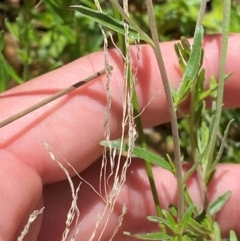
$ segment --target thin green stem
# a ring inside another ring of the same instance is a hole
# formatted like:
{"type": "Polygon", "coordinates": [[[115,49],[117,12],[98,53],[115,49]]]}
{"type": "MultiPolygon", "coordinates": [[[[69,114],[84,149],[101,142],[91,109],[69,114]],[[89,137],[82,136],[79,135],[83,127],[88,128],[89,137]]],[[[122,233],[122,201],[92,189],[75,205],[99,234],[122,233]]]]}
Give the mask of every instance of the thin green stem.
{"type": "Polygon", "coordinates": [[[153,48],[158,64],[159,69],[162,79],[167,100],[169,109],[170,118],[174,147],[174,160],[176,168],[176,175],[178,190],[178,219],[179,223],[182,220],[184,212],[184,186],[182,172],[181,155],[180,150],[180,146],[178,128],[177,117],[172,98],[168,79],[162,55],[159,44],[159,40],[158,35],[155,19],[153,7],[152,0],[146,0],[147,9],[152,37],[154,44],[153,48]]]}
{"type": "MultiPolygon", "coordinates": [[[[140,144],[142,148],[147,148],[147,146],[144,133],[141,119],[140,114],[140,110],[136,92],[131,76],[132,75],[131,68],[127,68],[127,81],[128,87],[132,89],[132,102],[137,130],[138,131],[140,144]]],[[[152,193],[155,206],[156,212],[159,217],[162,217],[162,211],[158,196],[156,187],[152,170],[152,167],[150,163],[146,161],[144,161],[152,193]]],[[[123,17],[127,22],[128,18],[130,19],[125,12],[120,11],[119,8],[120,5],[115,3],[115,1],[109,1],[112,3],[113,7],[113,14],[116,19],[121,20],[122,20],[123,17]],[[126,19],[127,16],[127,20],[126,19]]],[[[126,56],[127,52],[124,37],[122,34],[118,34],[118,36],[119,46],[124,56],[126,56]]],[[[161,229],[165,229],[163,225],[161,229]]]]}
{"type": "Polygon", "coordinates": [[[202,24],[203,18],[205,13],[206,7],[208,0],[202,0],[201,2],[200,11],[199,9],[198,19],[196,24],[195,31],[196,33],[196,31],[202,24]]]}
{"type": "Polygon", "coordinates": [[[213,101],[214,103],[213,111],[215,111],[215,118],[213,126],[212,142],[211,140],[210,144],[209,161],[213,162],[214,153],[216,142],[221,116],[222,111],[223,95],[224,91],[225,73],[226,58],[227,52],[229,33],[230,20],[231,4],[231,0],[223,0],[223,18],[222,31],[222,35],[220,53],[219,72],[218,77],[219,75],[218,87],[217,92],[217,96],[216,100],[213,101]]]}
{"type": "MultiPolygon", "coordinates": [[[[197,143],[198,131],[200,127],[195,124],[196,122],[196,114],[195,110],[196,102],[196,85],[198,80],[196,79],[199,77],[195,77],[197,78],[193,81],[191,88],[191,94],[190,107],[189,124],[189,133],[190,139],[191,151],[194,163],[195,164],[199,163],[199,159],[197,151],[197,143]]],[[[203,173],[200,165],[197,166],[197,171],[199,183],[200,187],[201,199],[203,206],[203,207],[206,211],[207,205],[207,190],[206,185],[204,181],[203,173]]]]}

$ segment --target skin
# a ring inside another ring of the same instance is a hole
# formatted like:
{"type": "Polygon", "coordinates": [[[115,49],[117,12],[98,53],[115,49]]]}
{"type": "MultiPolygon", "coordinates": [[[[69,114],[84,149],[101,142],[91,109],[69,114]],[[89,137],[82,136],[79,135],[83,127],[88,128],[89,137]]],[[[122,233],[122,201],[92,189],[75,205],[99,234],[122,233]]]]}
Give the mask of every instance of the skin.
{"type": "MultiPolygon", "coordinates": [[[[16,240],[30,214],[35,210],[45,206],[44,215],[40,215],[32,225],[29,233],[25,240],[60,240],[65,224],[66,216],[71,203],[71,195],[69,185],[63,172],[56,163],[52,161],[43,144],[45,141],[51,147],[58,160],[64,163],[57,153],[70,163],[81,175],[85,179],[98,190],[102,148],[99,143],[104,137],[103,126],[106,101],[105,94],[105,77],[103,76],[84,86],[70,94],[12,123],[1,129],[0,150],[1,163],[0,176],[0,190],[1,194],[0,205],[1,214],[0,223],[0,241],[16,240]]],[[[0,120],[4,119],[48,96],[88,76],[104,67],[104,60],[103,53],[99,52],[86,56],[52,72],[37,78],[2,94],[0,103],[1,107],[0,120]]],[[[122,235],[122,231],[141,232],[155,230],[156,226],[151,225],[146,220],[146,216],[155,214],[152,198],[143,164],[138,160],[134,160],[127,173],[128,178],[120,194],[106,230],[102,236],[102,240],[109,240],[114,229],[118,224],[118,219],[123,203],[128,207],[128,211],[114,240],[133,240],[122,235]]],[[[167,104],[164,92],[156,93],[163,88],[161,79],[156,66],[156,61],[150,48],[144,44],[141,48],[141,59],[139,63],[137,91],[141,108],[148,104],[152,97],[156,96],[147,107],[141,116],[145,128],[169,121],[167,104]]],[[[238,224],[240,220],[240,187],[239,182],[240,166],[231,164],[218,166],[216,173],[208,190],[209,201],[213,200],[218,196],[228,190],[233,191],[230,199],[216,217],[223,235],[228,235],[230,229],[235,229],[240,236],[240,228],[238,224]]],[[[240,35],[232,35],[229,40],[229,46],[226,69],[226,73],[235,71],[225,85],[224,108],[233,108],[240,107],[240,84],[239,80],[240,74],[240,35]]],[[[109,126],[111,131],[111,139],[119,137],[121,133],[122,99],[122,79],[123,69],[120,56],[116,50],[111,50],[109,59],[110,63],[114,68],[110,84],[112,103],[109,126]]],[[[80,234],[77,240],[88,240],[95,226],[97,215],[103,211],[105,204],[92,190],[89,186],[83,183],[79,194],[78,203],[81,212],[80,223],[80,234]]],[[[167,171],[154,167],[154,173],[161,203],[165,208],[169,202],[176,204],[176,182],[173,176],[167,171]]],[[[206,84],[211,74],[217,77],[219,56],[220,36],[206,36],[204,42],[205,55],[203,64],[206,69],[206,84]]],[[[173,41],[161,45],[169,78],[173,86],[177,87],[181,76],[173,48],[173,41]]],[[[195,175],[188,181],[190,192],[198,207],[200,207],[199,187],[195,175]]],[[[69,167],[68,169],[75,184],[79,184],[80,180],[69,167]]],[[[136,47],[131,50],[136,54],[136,47]]],[[[184,108],[188,108],[187,101],[184,108]]],[[[136,58],[133,61],[136,66],[136,58]]],[[[99,236],[98,230],[95,236],[99,236]]]]}

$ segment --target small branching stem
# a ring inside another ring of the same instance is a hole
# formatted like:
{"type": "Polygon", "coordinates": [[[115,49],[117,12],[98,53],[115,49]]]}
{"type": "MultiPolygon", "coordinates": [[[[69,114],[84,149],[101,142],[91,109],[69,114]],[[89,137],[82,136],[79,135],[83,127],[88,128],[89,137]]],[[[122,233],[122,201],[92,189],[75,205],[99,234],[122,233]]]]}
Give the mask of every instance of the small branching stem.
{"type": "Polygon", "coordinates": [[[176,175],[178,190],[178,219],[179,223],[182,220],[184,212],[184,190],[181,159],[180,146],[178,128],[177,117],[173,101],[171,94],[169,83],[162,55],[159,44],[159,40],[157,30],[154,13],[153,7],[152,0],[146,0],[147,9],[149,20],[150,30],[151,28],[152,39],[154,43],[153,49],[157,60],[159,69],[162,79],[167,100],[169,109],[170,118],[174,147],[174,160],[176,168],[176,175]]]}

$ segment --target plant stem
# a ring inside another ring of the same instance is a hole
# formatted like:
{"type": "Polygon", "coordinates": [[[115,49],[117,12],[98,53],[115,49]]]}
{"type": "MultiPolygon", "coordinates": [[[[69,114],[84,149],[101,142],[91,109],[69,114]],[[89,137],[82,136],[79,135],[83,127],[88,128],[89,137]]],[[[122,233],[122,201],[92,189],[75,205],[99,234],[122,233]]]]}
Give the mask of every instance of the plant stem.
{"type": "MultiPolygon", "coordinates": [[[[198,80],[194,80],[192,85],[191,102],[190,100],[191,105],[190,110],[190,125],[189,123],[190,129],[189,131],[190,135],[191,148],[193,159],[195,164],[199,161],[197,155],[196,150],[197,152],[197,146],[196,139],[198,135],[198,127],[195,126],[195,114],[194,107],[195,103],[194,99],[196,88],[196,81],[198,80]]],[[[202,170],[200,164],[197,168],[198,181],[199,181],[201,195],[201,199],[203,207],[205,210],[207,207],[207,190],[202,170]]],[[[197,30],[202,24],[203,18],[205,13],[207,2],[209,0],[202,0],[195,29],[195,34],[193,35],[196,35],[197,30]]]]}
{"type": "MultiPolygon", "coordinates": [[[[200,127],[195,124],[196,122],[196,118],[198,118],[195,111],[196,101],[195,97],[196,93],[196,87],[197,77],[196,77],[192,84],[191,89],[190,111],[189,120],[189,131],[191,150],[194,163],[195,164],[199,163],[199,158],[197,152],[197,140],[199,133],[199,129],[200,127]]],[[[200,192],[201,200],[204,210],[207,210],[207,190],[203,175],[203,173],[201,167],[201,162],[197,167],[197,174],[200,187],[200,192]]]]}
{"type": "Polygon", "coordinates": [[[195,34],[196,32],[196,31],[202,24],[203,18],[205,13],[206,7],[208,0],[202,0],[201,3],[200,9],[199,11],[198,18],[195,29],[195,34]]]}
{"type": "Polygon", "coordinates": [[[231,5],[231,0],[223,0],[223,17],[222,32],[222,36],[220,52],[219,73],[219,79],[218,83],[217,96],[216,100],[212,100],[214,104],[213,111],[215,111],[215,117],[213,126],[212,141],[210,142],[210,146],[209,161],[213,162],[213,159],[216,142],[221,117],[223,100],[224,87],[225,77],[225,69],[227,50],[229,34],[230,19],[231,5]]]}
{"type": "MultiPolygon", "coordinates": [[[[142,122],[140,116],[140,110],[139,106],[136,92],[134,84],[131,77],[132,73],[131,72],[131,68],[127,68],[127,82],[128,86],[132,91],[132,102],[137,130],[138,131],[140,144],[142,148],[147,148],[145,137],[143,130],[142,122]]],[[[158,196],[157,191],[154,180],[152,169],[152,167],[150,163],[146,161],[144,161],[148,178],[152,193],[155,206],[156,212],[159,217],[162,217],[162,211],[158,196]]],[[[111,2],[113,6],[113,14],[116,19],[121,20],[122,20],[123,17],[127,22],[130,22],[125,19],[129,18],[125,12],[120,11],[118,6],[115,1],[111,1],[111,2]],[[124,17],[122,14],[124,13],[124,17]]],[[[118,39],[120,48],[123,54],[123,56],[126,56],[127,52],[124,36],[122,34],[118,34],[118,39]]],[[[164,229],[164,226],[161,227],[164,229]]]]}
{"type": "Polygon", "coordinates": [[[159,40],[158,36],[153,7],[152,0],[146,0],[147,9],[152,37],[154,44],[153,48],[158,64],[159,70],[161,75],[166,96],[168,104],[170,117],[171,126],[174,146],[174,160],[176,168],[176,176],[178,188],[178,219],[179,223],[182,220],[184,212],[184,186],[182,174],[182,168],[181,159],[180,146],[178,128],[177,117],[172,98],[168,79],[162,55],[159,44],[159,40]]]}

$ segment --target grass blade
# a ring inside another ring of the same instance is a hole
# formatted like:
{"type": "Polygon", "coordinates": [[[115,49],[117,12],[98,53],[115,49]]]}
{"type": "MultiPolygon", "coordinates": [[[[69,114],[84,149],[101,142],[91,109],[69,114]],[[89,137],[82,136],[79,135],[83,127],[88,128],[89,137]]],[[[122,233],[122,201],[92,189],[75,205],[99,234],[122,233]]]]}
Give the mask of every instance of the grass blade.
{"type": "MultiPolygon", "coordinates": [[[[120,21],[114,18],[108,14],[80,5],[74,5],[69,7],[70,10],[74,10],[79,12],[85,16],[89,19],[98,23],[114,31],[123,35],[125,34],[124,29],[124,22],[122,21],[120,21]]],[[[145,41],[147,42],[150,40],[145,38],[147,37],[145,36],[140,34],[134,29],[130,26],[129,29],[129,38],[135,39],[136,40],[140,39],[145,41]]]]}
{"type": "MultiPolygon", "coordinates": [[[[135,156],[143,159],[153,164],[163,168],[172,172],[173,174],[175,171],[173,168],[165,159],[158,156],[143,148],[135,146],[133,149],[133,155],[135,155],[135,156]]],[[[128,146],[125,144],[121,144],[121,142],[119,141],[111,141],[110,144],[112,148],[115,148],[119,150],[122,148],[122,151],[128,151],[128,146]]],[[[101,141],[100,144],[100,145],[108,147],[109,146],[109,142],[105,141],[101,141]]]]}

